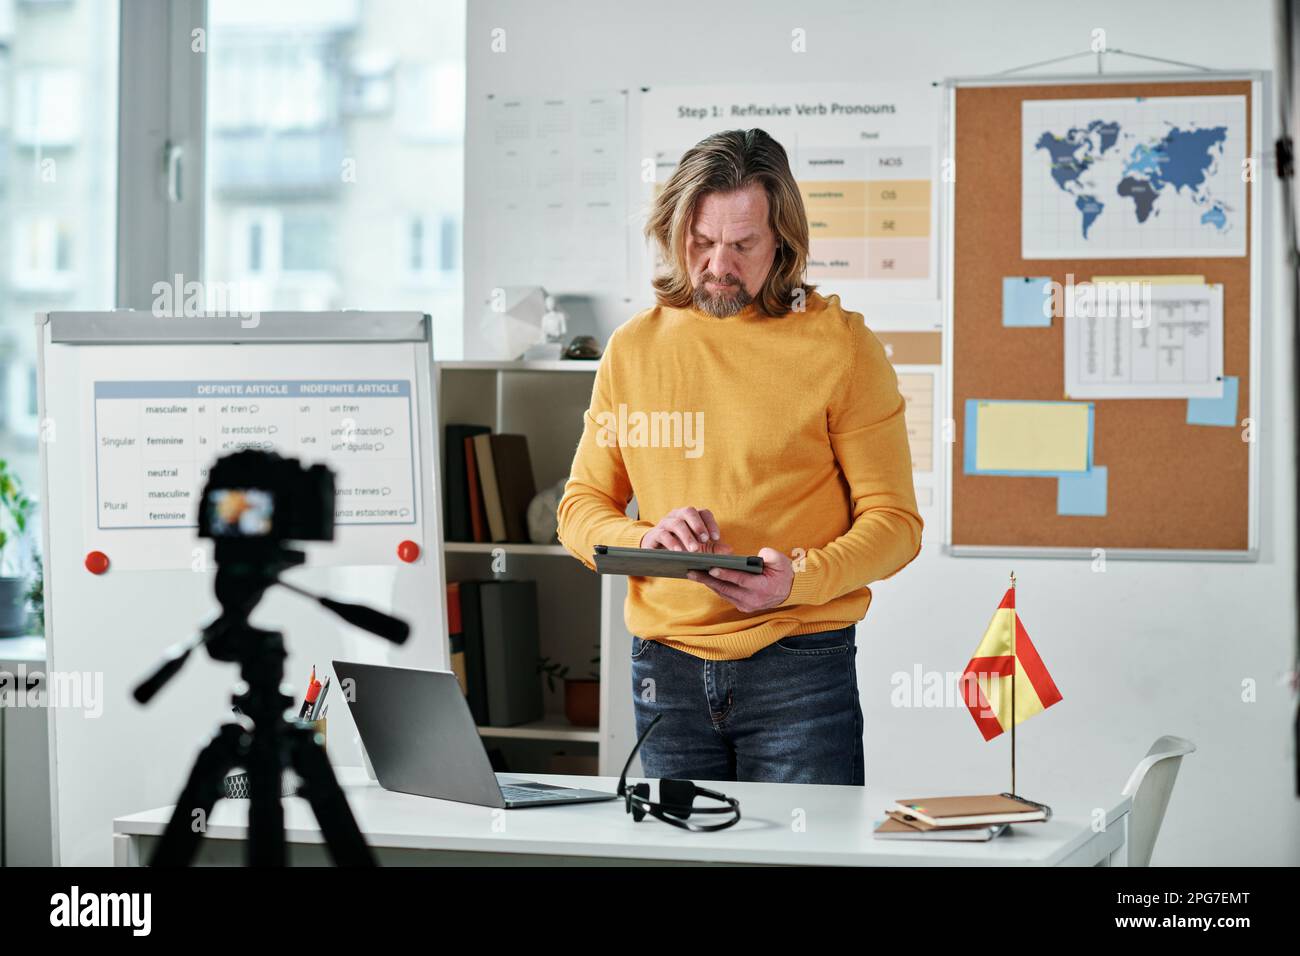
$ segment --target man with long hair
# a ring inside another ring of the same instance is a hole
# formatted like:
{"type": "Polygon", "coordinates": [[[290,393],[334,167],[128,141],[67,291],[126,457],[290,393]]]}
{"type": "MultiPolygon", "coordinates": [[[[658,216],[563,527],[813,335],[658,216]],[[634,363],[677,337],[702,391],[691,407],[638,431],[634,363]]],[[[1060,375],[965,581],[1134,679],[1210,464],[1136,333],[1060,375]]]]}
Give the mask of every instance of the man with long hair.
{"type": "Polygon", "coordinates": [[[863,785],[863,720],[857,690],[855,629],[873,598],[867,584],[894,575],[920,552],[922,525],[915,499],[902,399],[893,368],[862,317],[804,282],[810,240],[802,199],[782,146],[761,129],[717,132],[688,151],[654,203],[646,229],[666,264],[654,282],[657,303],[616,330],[599,366],[580,444],[558,510],[559,536],[566,549],[590,567],[595,544],[683,551],[758,554],[766,567],[759,576],[719,569],[682,579],[629,577],[625,619],[632,634],[633,693],[638,734],[659,714],[664,718],[640,751],[646,776],[863,785]],[[634,496],[639,517],[625,513],[634,496]]]}

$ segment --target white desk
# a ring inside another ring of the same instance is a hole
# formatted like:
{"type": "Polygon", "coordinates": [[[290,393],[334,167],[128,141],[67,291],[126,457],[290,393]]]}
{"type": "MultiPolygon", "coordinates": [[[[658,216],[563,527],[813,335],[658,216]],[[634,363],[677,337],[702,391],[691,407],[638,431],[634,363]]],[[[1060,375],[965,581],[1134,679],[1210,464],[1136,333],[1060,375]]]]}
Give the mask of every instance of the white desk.
{"type": "MultiPolygon", "coordinates": [[[[1016,826],[992,842],[975,844],[880,841],[872,838],[873,822],[896,796],[914,796],[908,788],[805,785],[723,782],[702,784],[740,799],[743,819],[732,828],[714,833],[691,833],[650,818],[635,824],[620,801],[512,810],[498,810],[383,791],[358,768],[339,768],[338,773],[357,821],[380,862],[389,865],[608,865],[734,864],[749,865],[1000,865],[1106,865],[1123,850],[1130,799],[1116,795],[1089,803],[1068,795],[1035,794],[1055,810],[1052,821],[1016,826]],[[1106,830],[1093,832],[1090,814],[1095,805],[1106,808],[1106,830]]],[[[217,865],[243,863],[248,803],[222,800],[213,811],[197,862],[217,865]]],[[[167,806],[114,820],[115,864],[130,866],[146,862],[172,811],[167,806]]],[[[285,799],[285,825],[291,860],[298,864],[328,863],[318,825],[304,799],[285,799]]],[[[618,779],[532,774],[525,779],[614,791],[618,779]]]]}

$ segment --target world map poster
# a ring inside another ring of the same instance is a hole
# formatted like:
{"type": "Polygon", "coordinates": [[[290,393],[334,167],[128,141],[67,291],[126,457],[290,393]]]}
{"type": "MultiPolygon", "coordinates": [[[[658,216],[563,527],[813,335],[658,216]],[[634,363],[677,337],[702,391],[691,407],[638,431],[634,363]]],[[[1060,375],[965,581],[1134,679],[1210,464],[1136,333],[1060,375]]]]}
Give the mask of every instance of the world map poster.
{"type": "Polygon", "coordinates": [[[1237,256],[1246,255],[1247,217],[1246,104],[1244,95],[1107,99],[1029,100],[1022,103],[1022,255],[1024,259],[1237,256]]]}

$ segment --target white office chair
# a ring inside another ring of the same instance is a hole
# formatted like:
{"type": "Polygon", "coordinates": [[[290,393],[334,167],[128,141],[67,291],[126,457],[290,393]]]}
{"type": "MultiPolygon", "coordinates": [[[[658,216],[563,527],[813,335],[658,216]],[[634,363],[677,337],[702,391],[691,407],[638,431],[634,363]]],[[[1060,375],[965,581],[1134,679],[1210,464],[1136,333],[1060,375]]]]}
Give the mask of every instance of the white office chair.
{"type": "Polygon", "coordinates": [[[1132,798],[1132,806],[1127,823],[1127,867],[1148,867],[1152,853],[1180,766],[1182,757],[1195,751],[1197,747],[1190,741],[1176,736],[1162,736],[1156,740],[1135,768],[1122,792],[1132,798]]]}

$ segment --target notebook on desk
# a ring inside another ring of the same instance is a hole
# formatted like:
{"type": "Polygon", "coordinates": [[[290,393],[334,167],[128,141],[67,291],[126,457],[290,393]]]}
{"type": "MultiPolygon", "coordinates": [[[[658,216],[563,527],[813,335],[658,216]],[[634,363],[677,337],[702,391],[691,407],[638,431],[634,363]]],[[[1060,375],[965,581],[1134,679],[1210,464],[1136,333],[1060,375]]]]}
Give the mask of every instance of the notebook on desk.
{"type": "Polygon", "coordinates": [[[898,800],[893,809],[903,814],[913,816],[931,826],[944,827],[1006,823],[1022,823],[1049,820],[1052,808],[1008,793],[898,800]]]}
{"type": "Polygon", "coordinates": [[[997,824],[989,826],[933,827],[922,823],[915,818],[903,819],[903,815],[887,810],[885,818],[878,823],[873,832],[875,839],[894,840],[980,842],[986,842],[995,838],[1007,830],[1009,824],[997,824]]]}

